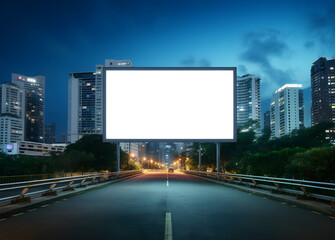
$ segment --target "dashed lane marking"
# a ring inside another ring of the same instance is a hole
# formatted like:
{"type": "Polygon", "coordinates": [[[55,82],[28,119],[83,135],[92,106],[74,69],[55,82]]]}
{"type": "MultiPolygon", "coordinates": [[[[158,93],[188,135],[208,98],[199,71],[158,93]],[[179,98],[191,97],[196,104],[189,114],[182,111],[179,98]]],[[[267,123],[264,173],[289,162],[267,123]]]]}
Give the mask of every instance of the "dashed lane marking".
{"type": "Polygon", "coordinates": [[[281,203],[285,205],[288,203],[282,202],[281,203]]]}
{"type": "Polygon", "coordinates": [[[35,208],[33,209],[27,210],[30,212],[35,211],[37,209],[35,208]]]}
{"type": "Polygon", "coordinates": [[[164,240],[170,240],[174,239],[172,237],[172,221],[171,214],[170,212],[166,212],[166,216],[165,229],[165,236],[164,240]]]}
{"type": "Polygon", "coordinates": [[[335,220],[335,217],[331,216],[328,217],[335,220]]]}
{"type": "Polygon", "coordinates": [[[43,208],[49,206],[49,204],[45,204],[47,205],[40,206],[43,208]]]}
{"type": "Polygon", "coordinates": [[[23,214],[23,213],[24,212],[20,213],[12,215],[12,216],[17,217],[15,216],[19,216],[23,214]]]}
{"type": "Polygon", "coordinates": [[[1,220],[0,218],[0,222],[3,221],[7,220],[5,219],[7,218],[2,218],[1,220]]]}
{"type": "Polygon", "coordinates": [[[317,214],[321,215],[321,213],[314,211],[311,212],[317,214]]]}

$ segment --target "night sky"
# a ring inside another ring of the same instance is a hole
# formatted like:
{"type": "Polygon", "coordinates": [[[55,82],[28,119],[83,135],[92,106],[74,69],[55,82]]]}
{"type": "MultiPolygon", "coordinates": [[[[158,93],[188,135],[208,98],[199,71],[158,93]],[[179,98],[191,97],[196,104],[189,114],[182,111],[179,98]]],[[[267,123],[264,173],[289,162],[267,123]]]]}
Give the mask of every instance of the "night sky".
{"type": "MultiPolygon", "coordinates": [[[[1,67],[0,76],[1,82],[11,81],[11,72],[32,76],[42,74],[46,75],[46,124],[56,120],[59,136],[62,131],[66,131],[67,121],[67,85],[68,73],[80,71],[94,71],[97,64],[104,64],[104,59],[130,59],[136,67],[176,67],[187,66],[238,67],[238,74],[252,73],[262,77],[262,100],[269,99],[274,90],[286,83],[301,83],[305,89],[310,86],[310,68],[313,62],[322,56],[329,58],[335,56],[335,4],[330,1],[223,1],[197,0],[187,1],[143,1],[139,0],[133,1],[120,0],[114,1],[47,1],[8,1],[1,3],[0,14],[1,29],[0,50],[1,67]]],[[[270,106],[262,106],[262,111],[267,110],[270,106]]],[[[144,109],[143,114],[151,114],[144,109]]]]}

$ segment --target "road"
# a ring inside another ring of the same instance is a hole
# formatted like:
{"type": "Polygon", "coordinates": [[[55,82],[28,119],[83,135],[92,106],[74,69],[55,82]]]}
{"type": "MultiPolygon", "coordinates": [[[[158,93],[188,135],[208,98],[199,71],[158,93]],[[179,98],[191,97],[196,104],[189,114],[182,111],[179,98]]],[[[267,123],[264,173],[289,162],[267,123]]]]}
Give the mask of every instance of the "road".
{"type": "Polygon", "coordinates": [[[161,240],[165,238],[177,240],[194,239],[218,239],[222,240],[231,239],[305,239],[335,239],[335,218],[265,198],[230,188],[181,173],[147,173],[134,178],[113,184],[59,201],[1,220],[0,225],[0,239],[6,240],[17,239],[41,239],[45,240],[62,239],[123,239],[154,239],[161,240]]]}

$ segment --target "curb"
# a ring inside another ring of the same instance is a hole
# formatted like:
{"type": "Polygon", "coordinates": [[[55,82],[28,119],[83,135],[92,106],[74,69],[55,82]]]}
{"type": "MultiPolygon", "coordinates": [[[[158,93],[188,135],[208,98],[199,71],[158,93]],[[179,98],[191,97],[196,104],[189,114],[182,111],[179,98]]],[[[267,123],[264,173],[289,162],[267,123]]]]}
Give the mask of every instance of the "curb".
{"type": "MultiPolygon", "coordinates": [[[[81,194],[89,191],[98,189],[106,186],[112,184],[125,180],[136,177],[144,173],[140,173],[131,176],[119,179],[114,180],[107,182],[98,184],[89,188],[84,189],[80,189],[80,191],[68,192],[70,193],[59,196],[55,196],[50,199],[41,200],[41,201],[24,206],[18,206],[17,208],[11,209],[2,213],[0,213],[0,218],[6,218],[18,213],[19,213],[38,207],[42,205],[48,204],[56,201],[62,199],[81,194]]],[[[9,205],[4,205],[7,206],[9,205]]]]}
{"type": "Polygon", "coordinates": [[[330,210],[324,209],[325,208],[310,205],[303,202],[287,199],[280,196],[273,195],[269,193],[265,193],[246,188],[247,187],[241,187],[237,185],[233,184],[231,184],[215,180],[202,177],[190,174],[187,174],[207,181],[226,186],[227,187],[236,189],[242,191],[265,197],[276,200],[295,205],[300,207],[305,208],[316,211],[321,212],[328,215],[335,216],[335,208],[332,212],[331,208],[330,210]]]}

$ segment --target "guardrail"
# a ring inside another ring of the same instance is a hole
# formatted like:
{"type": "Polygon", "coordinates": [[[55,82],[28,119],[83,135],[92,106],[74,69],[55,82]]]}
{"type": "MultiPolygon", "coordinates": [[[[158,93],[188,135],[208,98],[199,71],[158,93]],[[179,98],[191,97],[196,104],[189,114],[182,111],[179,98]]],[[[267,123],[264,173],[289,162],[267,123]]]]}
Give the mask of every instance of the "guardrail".
{"type": "Polygon", "coordinates": [[[293,179],[259,176],[238,174],[222,173],[199,171],[185,171],[186,173],[206,178],[210,178],[215,180],[257,188],[269,190],[273,193],[283,193],[287,194],[294,195],[299,199],[317,199],[326,201],[330,202],[332,208],[335,208],[335,183],[313,181],[293,179]]]}
{"type": "Polygon", "coordinates": [[[137,174],[141,173],[143,171],[133,170],[131,171],[115,172],[95,174],[84,175],[68,177],[54,178],[38,180],[19,182],[0,184],[0,205],[6,205],[12,203],[26,202],[30,202],[32,197],[56,195],[58,191],[69,191],[74,190],[79,187],[85,187],[89,185],[95,184],[126,177],[137,174]]]}

